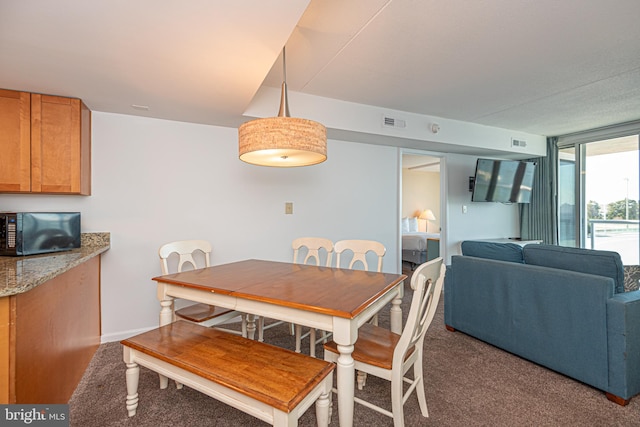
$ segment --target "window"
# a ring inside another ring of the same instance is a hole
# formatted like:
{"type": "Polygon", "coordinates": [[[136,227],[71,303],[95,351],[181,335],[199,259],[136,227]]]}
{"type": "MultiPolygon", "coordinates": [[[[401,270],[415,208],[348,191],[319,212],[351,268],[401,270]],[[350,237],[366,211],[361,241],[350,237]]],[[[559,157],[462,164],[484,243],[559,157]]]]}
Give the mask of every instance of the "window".
{"type": "Polygon", "coordinates": [[[620,254],[624,265],[640,265],[640,234],[638,206],[640,198],[639,184],[640,178],[640,156],[638,134],[613,138],[568,143],[559,139],[558,198],[558,228],[560,245],[616,251],[620,254]]]}

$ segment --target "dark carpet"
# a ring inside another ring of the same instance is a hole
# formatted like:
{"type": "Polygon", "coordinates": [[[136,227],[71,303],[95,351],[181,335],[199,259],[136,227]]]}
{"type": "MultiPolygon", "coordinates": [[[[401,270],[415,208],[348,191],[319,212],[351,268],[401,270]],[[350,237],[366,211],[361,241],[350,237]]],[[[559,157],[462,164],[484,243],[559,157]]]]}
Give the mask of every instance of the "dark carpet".
{"type": "MultiPolygon", "coordinates": [[[[463,334],[446,331],[443,322],[443,306],[441,298],[437,313],[425,340],[424,370],[429,419],[421,416],[415,394],[410,397],[405,405],[405,426],[640,426],[640,397],[633,398],[628,406],[622,407],[607,400],[603,392],[515,356],[463,334]]],[[[177,389],[172,381],[166,390],[159,390],[158,375],[141,366],[139,391],[140,401],[136,416],[129,418],[125,406],[126,391],[125,372],[121,344],[117,343],[101,344],[70,401],[70,424],[77,427],[118,426],[263,426],[267,424],[189,388],[177,389]]],[[[369,376],[365,390],[355,394],[390,408],[390,390],[388,382],[369,376]]],[[[353,426],[393,426],[392,420],[356,403],[353,426]]],[[[265,342],[293,349],[294,341],[285,324],[265,331],[265,342]]],[[[315,426],[315,412],[312,406],[299,421],[299,426],[315,426]]],[[[406,316],[412,293],[407,284],[402,313],[406,316]]],[[[380,315],[380,325],[389,327],[388,308],[380,315]]],[[[338,426],[337,411],[334,407],[331,425],[338,426]]],[[[308,340],[302,348],[308,355],[308,340]]],[[[322,358],[322,350],[319,344],[317,354],[322,358]]]]}

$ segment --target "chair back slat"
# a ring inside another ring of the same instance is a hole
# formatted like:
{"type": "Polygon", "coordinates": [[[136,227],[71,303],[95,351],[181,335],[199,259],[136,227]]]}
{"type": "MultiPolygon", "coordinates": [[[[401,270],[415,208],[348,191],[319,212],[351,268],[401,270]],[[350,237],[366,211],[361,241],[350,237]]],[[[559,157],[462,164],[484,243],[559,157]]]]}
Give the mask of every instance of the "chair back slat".
{"type": "Polygon", "coordinates": [[[159,252],[162,274],[164,275],[178,272],[182,272],[186,265],[191,265],[193,269],[210,266],[210,256],[212,249],[210,242],[202,240],[185,240],[168,243],[160,247],[159,252]],[[177,267],[175,271],[171,271],[168,260],[172,254],[178,254],[177,267]],[[199,251],[204,254],[204,266],[200,266],[195,259],[193,254],[199,251]]]}
{"type": "Polygon", "coordinates": [[[426,332],[434,317],[435,313],[442,291],[446,269],[442,258],[438,257],[419,266],[413,273],[411,280],[411,287],[414,293],[406,324],[394,353],[394,357],[393,363],[402,363],[406,355],[411,349],[415,347],[417,351],[422,351],[422,346],[426,332]]]}
{"type": "Polygon", "coordinates": [[[352,269],[356,266],[358,262],[362,264],[364,270],[370,271],[366,257],[368,252],[373,252],[377,257],[377,269],[374,271],[381,272],[382,270],[383,258],[386,252],[386,249],[382,243],[370,240],[342,240],[335,243],[336,259],[336,267],[340,268],[341,258],[342,254],[347,251],[351,251],[353,255],[347,268],[352,269]]]}
{"type": "Polygon", "coordinates": [[[321,264],[321,258],[320,251],[323,250],[326,252],[326,258],[325,267],[331,267],[332,259],[334,248],[333,241],[324,238],[306,237],[295,239],[292,243],[292,247],[294,251],[293,262],[296,263],[308,264],[312,259],[315,265],[320,266],[321,264]],[[307,253],[301,263],[300,259],[300,250],[303,248],[307,248],[307,253]]]}

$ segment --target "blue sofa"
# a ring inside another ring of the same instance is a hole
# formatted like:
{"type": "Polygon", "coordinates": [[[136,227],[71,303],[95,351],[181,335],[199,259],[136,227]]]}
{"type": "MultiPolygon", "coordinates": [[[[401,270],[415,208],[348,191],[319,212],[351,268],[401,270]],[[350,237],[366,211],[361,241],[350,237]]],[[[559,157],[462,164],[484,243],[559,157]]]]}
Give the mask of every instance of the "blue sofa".
{"type": "Polygon", "coordinates": [[[473,241],[464,241],[462,245],[462,255],[453,256],[445,278],[444,304],[446,329],[462,332],[541,365],[604,391],[609,399],[622,405],[627,404],[630,398],[640,392],[640,291],[624,292],[624,275],[620,255],[614,252],[531,244],[522,247],[516,244],[473,241]]]}

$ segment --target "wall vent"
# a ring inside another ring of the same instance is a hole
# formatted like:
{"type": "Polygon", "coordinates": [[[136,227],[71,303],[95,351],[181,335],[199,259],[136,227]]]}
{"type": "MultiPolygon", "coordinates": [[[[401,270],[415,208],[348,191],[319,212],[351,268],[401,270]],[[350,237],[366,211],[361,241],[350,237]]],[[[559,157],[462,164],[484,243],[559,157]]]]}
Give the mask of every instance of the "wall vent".
{"type": "Polygon", "coordinates": [[[527,146],[527,142],[525,140],[521,140],[513,138],[511,140],[511,146],[514,147],[523,147],[523,148],[527,146]]]}
{"type": "Polygon", "coordinates": [[[401,119],[385,116],[383,116],[383,126],[386,127],[395,128],[399,128],[401,129],[406,128],[406,121],[401,119]]]}

